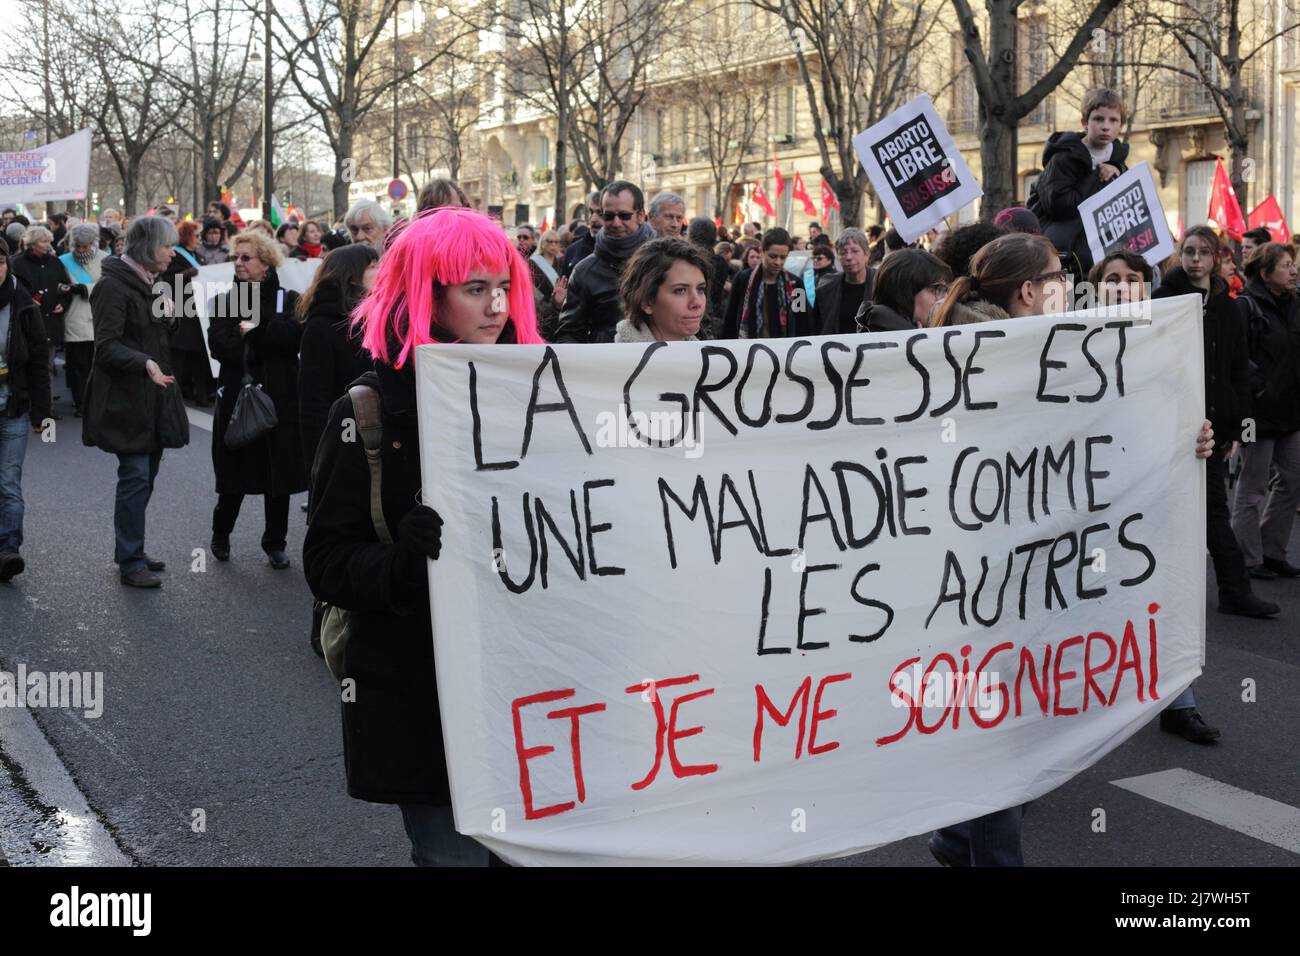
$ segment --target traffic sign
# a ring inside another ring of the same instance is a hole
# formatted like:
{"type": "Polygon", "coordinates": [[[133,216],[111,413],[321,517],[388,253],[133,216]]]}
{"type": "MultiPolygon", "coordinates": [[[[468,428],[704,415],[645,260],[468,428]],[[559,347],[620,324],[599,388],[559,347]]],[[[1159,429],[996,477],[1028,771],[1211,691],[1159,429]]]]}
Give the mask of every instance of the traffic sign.
{"type": "Polygon", "coordinates": [[[393,179],[388,186],[387,193],[389,197],[395,201],[400,201],[404,199],[408,193],[408,189],[404,181],[400,179],[393,179]]]}

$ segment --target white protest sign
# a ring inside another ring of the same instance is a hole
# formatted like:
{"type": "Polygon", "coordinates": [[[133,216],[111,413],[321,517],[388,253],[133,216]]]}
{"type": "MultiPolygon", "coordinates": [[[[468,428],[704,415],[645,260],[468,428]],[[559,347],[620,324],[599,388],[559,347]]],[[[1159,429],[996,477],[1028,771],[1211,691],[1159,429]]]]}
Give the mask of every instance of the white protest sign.
{"type": "Polygon", "coordinates": [[[84,199],[87,192],[91,151],[91,131],[87,127],[70,136],[30,150],[15,152],[0,152],[0,205],[9,205],[67,199],[84,199]]]}
{"type": "MultiPolygon", "coordinates": [[[[191,300],[202,331],[205,348],[208,348],[208,333],[211,315],[217,314],[216,309],[225,307],[224,300],[234,283],[234,263],[228,262],[199,267],[196,279],[192,280],[194,294],[191,300]]],[[[299,260],[287,258],[275,269],[282,289],[300,293],[307,290],[322,259],[299,260]]],[[[212,374],[217,377],[220,373],[220,362],[212,357],[209,348],[209,358],[212,374]]],[[[177,294],[176,302],[182,298],[177,294]]]]}
{"type": "Polygon", "coordinates": [[[1148,264],[1156,265],[1170,256],[1176,249],[1148,164],[1144,161],[1114,179],[1105,187],[1080,203],[1079,208],[1093,262],[1100,262],[1105,255],[1118,249],[1126,249],[1142,256],[1148,264]]]}
{"type": "Polygon", "coordinates": [[[923,235],[949,215],[958,211],[983,194],[982,188],[967,165],[928,95],[921,94],[881,121],[854,137],[853,145],[866,172],[900,236],[908,243],[923,235]]]}
{"type": "Polygon", "coordinates": [[[438,688],[456,825],[513,863],[787,863],[839,856],[1023,803],[1059,786],[1135,733],[1199,674],[1203,659],[1205,566],[1204,465],[1193,456],[1203,403],[1199,298],[1190,295],[1135,307],[911,332],[742,342],[560,346],[426,346],[416,352],[424,502],[444,517],[442,556],[429,567],[438,688]]]}

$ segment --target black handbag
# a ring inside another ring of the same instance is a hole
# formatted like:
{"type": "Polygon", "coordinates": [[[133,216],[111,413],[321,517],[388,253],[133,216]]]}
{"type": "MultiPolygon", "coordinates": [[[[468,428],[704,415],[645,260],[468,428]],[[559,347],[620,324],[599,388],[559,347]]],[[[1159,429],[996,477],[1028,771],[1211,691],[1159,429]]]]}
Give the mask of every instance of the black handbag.
{"type": "Polygon", "coordinates": [[[253,378],[248,366],[248,346],[245,342],[243,360],[243,374],[240,390],[224,435],[224,444],[231,450],[239,450],[255,442],[269,433],[278,425],[278,419],[274,403],[253,378]]]}

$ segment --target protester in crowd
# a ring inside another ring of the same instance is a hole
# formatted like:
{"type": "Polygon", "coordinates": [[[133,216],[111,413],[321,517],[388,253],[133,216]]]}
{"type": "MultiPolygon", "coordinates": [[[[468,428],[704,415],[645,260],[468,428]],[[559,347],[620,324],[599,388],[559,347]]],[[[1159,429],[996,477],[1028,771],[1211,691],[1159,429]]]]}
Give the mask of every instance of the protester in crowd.
{"type": "Polygon", "coordinates": [[[299,225],[295,220],[281,224],[276,231],[276,238],[280,245],[282,253],[286,256],[298,245],[300,230],[299,225]]]}
{"type": "MultiPolygon", "coordinates": [[[[1166,271],[1153,299],[1193,293],[1202,297],[1206,412],[1223,447],[1221,453],[1207,461],[1207,496],[1206,503],[1207,545],[1213,560],[1219,595],[1219,610],[1225,613],[1254,617],[1269,617],[1279,613],[1279,606],[1253,595],[1242,544],[1230,524],[1226,492],[1226,463],[1243,434],[1244,419],[1251,416],[1251,375],[1245,325],[1237,306],[1227,295],[1226,283],[1217,274],[1217,262],[1225,252],[1213,230],[1203,225],[1189,228],[1179,245],[1179,265],[1166,271]]],[[[1260,405],[1261,397],[1256,395],[1255,404],[1260,405]]]]}
{"type": "Polygon", "coordinates": [[[427,209],[439,208],[449,206],[470,207],[470,201],[462,189],[453,179],[434,179],[424,185],[419,192],[417,198],[417,212],[421,212],[427,209]]]}
{"type": "Polygon", "coordinates": [[[367,243],[382,256],[385,246],[385,238],[393,223],[393,217],[380,203],[367,199],[362,199],[355,203],[347,212],[344,218],[344,223],[353,243],[367,243]]]}
{"type": "Polygon", "coordinates": [[[526,265],[496,223],[469,209],[448,209],[436,215],[416,218],[403,229],[381,262],[375,288],[356,310],[365,346],[374,359],[374,371],[361,380],[379,399],[385,448],[380,491],[384,521],[394,543],[382,543],[371,518],[371,476],[362,441],[345,441],[343,423],[359,416],[348,394],[334,404],[317,454],[311,514],[302,556],[313,595],[351,613],[342,674],[357,691],[343,706],[344,752],[349,794],[356,799],[399,805],[417,866],[486,865],[490,856],[478,843],[455,832],[439,710],[428,592],[429,560],[440,556],[442,517],[418,501],[422,487],[413,349],[428,342],[533,344],[538,342],[526,265]]]}
{"type": "MultiPolygon", "coordinates": [[[[1125,250],[1118,250],[1108,254],[1093,266],[1088,278],[1097,293],[1097,304],[1102,306],[1122,304],[1141,301],[1148,298],[1147,290],[1151,288],[1154,270],[1141,255],[1125,250]]],[[[1216,425],[1216,434],[1223,434],[1216,425]]]]}
{"type": "Polygon", "coordinates": [[[721,334],[723,338],[763,338],[809,335],[814,331],[814,320],[810,309],[797,309],[794,278],[783,269],[792,245],[789,233],[778,227],[767,231],[763,236],[760,267],[741,271],[734,279],[721,334]]]}
{"type": "Polygon", "coordinates": [[[1054,244],[1065,261],[1067,271],[1074,275],[1085,275],[1093,263],[1078,206],[1127,169],[1128,145],[1118,139],[1125,118],[1125,106],[1119,94],[1110,89],[1095,89],[1085,95],[1081,109],[1082,132],[1052,132],[1044,148],[1041,173],[1031,191],[1027,206],[1040,222],[1042,231],[1054,244]]]}
{"type": "Polygon", "coordinates": [[[181,223],[178,228],[179,242],[175,249],[176,253],[162,279],[175,291],[179,282],[180,296],[177,300],[177,328],[171,342],[176,377],[183,398],[202,408],[210,407],[215,386],[203,332],[194,301],[196,291],[193,284],[202,265],[200,257],[199,225],[192,221],[181,223]]]}
{"type": "Polygon", "coordinates": [[[1300,578],[1300,570],[1286,559],[1295,514],[1300,501],[1300,308],[1295,291],[1297,275],[1295,258],[1289,245],[1267,242],[1256,248],[1247,264],[1248,281],[1238,300],[1239,312],[1247,329],[1249,357],[1253,372],[1251,386],[1256,433],[1253,440],[1242,444],[1242,469],[1236,486],[1232,526],[1251,576],[1259,579],[1300,578]]]}
{"type": "Polygon", "coordinates": [[[51,347],[51,353],[64,344],[64,320],[67,306],[72,296],[72,283],[63,264],[53,250],[53,237],[51,232],[42,225],[28,226],[23,235],[23,250],[11,258],[10,267],[18,280],[41,308],[45,331],[51,347]]]}
{"type": "Polygon", "coordinates": [[[53,246],[57,254],[63,252],[68,229],[68,217],[66,213],[56,212],[49,216],[50,228],[53,246]]]}
{"type": "Polygon", "coordinates": [[[303,224],[300,235],[299,244],[288,254],[291,258],[303,261],[310,259],[320,258],[325,250],[322,244],[323,232],[322,227],[315,221],[309,220],[303,224]]]}
{"type": "Polygon", "coordinates": [[[371,357],[362,345],[359,330],[349,329],[352,311],[374,284],[379,265],[379,254],[369,243],[358,242],[338,250],[324,260],[310,285],[297,302],[296,317],[303,327],[300,348],[299,390],[300,430],[304,462],[312,463],[332,405],[346,392],[349,385],[372,368],[371,357]]]}
{"type": "Polygon", "coordinates": [[[994,216],[993,225],[1008,233],[1018,232],[1036,235],[1041,234],[1042,230],[1037,216],[1026,207],[1015,206],[1002,209],[994,216]]]}
{"type": "Polygon", "coordinates": [[[128,229],[117,233],[113,238],[112,245],[112,254],[119,257],[124,254],[126,248],[128,229]]]}
{"type": "Polygon", "coordinates": [[[712,271],[711,253],[697,244],[676,237],[660,237],[643,244],[633,256],[623,274],[620,289],[625,317],[618,323],[614,341],[622,343],[636,343],[694,341],[698,339],[707,311],[710,275],[712,271]]]}
{"type": "Polygon", "coordinates": [[[810,244],[810,262],[814,275],[814,281],[819,282],[827,276],[836,273],[835,253],[834,248],[828,238],[822,237],[819,241],[815,241],[810,244]]]}
{"type": "MultiPolygon", "coordinates": [[[[1272,236],[1268,229],[1264,227],[1247,230],[1243,233],[1241,243],[1241,256],[1240,261],[1243,266],[1251,259],[1256,249],[1272,241],[1272,236]]],[[[1231,257],[1225,256],[1225,259],[1231,257]]]]}
{"type": "Polygon", "coordinates": [[[230,558],[230,539],[245,495],[263,495],[265,524],[261,544],[272,568],[279,570],[289,567],[286,545],[290,496],[307,488],[298,412],[298,350],[303,328],[293,315],[298,293],[282,289],[276,270],[283,262],[276,242],[260,234],[244,232],[234,240],[235,281],[222,308],[214,310],[209,329],[210,354],[220,362],[218,401],[214,420],[212,451],[218,499],[213,513],[211,551],[220,562],[230,558]],[[236,450],[225,445],[225,434],[246,374],[261,388],[274,404],[277,422],[271,432],[236,450]]]}
{"type": "Polygon", "coordinates": [[[934,308],[946,298],[952,278],[951,271],[945,262],[929,252],[919,249],[905,249],[889,256],[876,270],[869,296],[865,298],[855,317],[856,330],[864,332],[907,331],[928,326],[934,308]]]}
{"type": "Polygon", "coordinates": [[[118,474],[114,515],[115,559],[123,585],[140,588],[159,588],[165,564],[145,552],[146,516],[164,449],[185,447],[189,440],[189,426],[180,392],[172,373],[169,338],[175,327],[175,304],[166,293],[154,293],[155,280],[169,265],[179,238],[175,227],[163,217],[146,216],[135,219],[126,233],[124,254],[103,260],[100,279],[93,286],[90,299],[95,333],[94,357],[83,422],[83,441],[118,457],[118,474]]]}
{"type": "Polygon", "coordinates": [[[530,224],[520,224],[515,227],[515,247],[526,262],[537,248],[537,237],[536,232],[530,224]]]}
{"type": "Polygon", "coordinates": [[[559,343],[612,342],[617,323],[622,316],[622,306],[618,290],[623,268],[637,248],[655,235],[646,221],[643,192],[629,181],[616,180],[605,187],[600,196],[600,207],[604,226],[597,236],[593,253],[575,266],[566,288],[565,304],[559,319],[555,341],[559,343]]]}
{"type": "Polygon", "coordinates": [[[268,221],[261,219],[257,219],[248,224],[248,230],[257,231],[273,239],[275,238],[275,229],[268,221]]]}
{"type": "Polygon", "coordinates": [[[814,244],[820,239],[824,237],[824,233],[820,225],[814,222],[809,224],[809,243],[814,244]]]}
{"type": "Polygon", "coordinates": [[[108,208],[99,213],[98,221],[101,226],[110,226],[115,225],[120,228],[123,224],[123,218],[122,214],[118,209],[112,208],[108,208]]]}
{"type": "Polygon", "coordinates": [[[99,247],[107,255],[113,255],[113,250],[114,240],[119,231],[117,226],[109,226],[99,225],[99,247]]]}
{"type": "Polygon", "coordinates": [[[648,208],[650,226],[658,237],[681,237],[685,229],[685,202],[678,194],[668,191],[661,191],[653,197],[648,208]]]}
{"type": "MultiPolygon", "coordinates": [[[[0,227],[7,227],[14,219],[17,215],[17,210],[12,207],[6,207],[0,211],[0,227]]],[[[6,252],[6,260],[8,253],[6,252]]]]}
{"type": "Polygon", "coordinates": [[[201,265],[210,265],[219,264],[229,261],[229,248],[225,241],[225,232],[220,222],[216,219],[206,218],[202,225],[201,243],[196,255],[201,265]]]}
{"type": "Polygon", "coordinates": [[[1221,257],[1219,265],[1219,275],[1227,282],[1229,298],[1236,299],[1245,286],[1244,280],[1240,276],[1238,267],[1231,254],[1226,254],[1221,257]]]}
{"type": "MultiPolygon", "coordinates": [[[[869,242],[865,233],[856,227],[850,227],[843,231],[836,243],[842,271],[831,270],[819,278],[816,289],[814,328],[825,334],[848,334],[858,331],[856,317],[861,307],[872,300],[872,279],[867,264],[869,253],[869,242]]],[[[814,264],[818,251],[825,247],[819,242],[814,252],[814,264]]]]}
{"type": "MultiPolygon", "coordinates": [[[[559,314],[568,290],[563,286],[557,294],[556,285],[561,281],[558,269],[561,260],[559,236],[555,230],[548,230],[536,248],[525,257],[529,268],[534,290],[537,321],[541,336],[548,340],[555,335],[559,314]]],[[[521,238],[525,227],[520,226],[516,233],[516,247],[522,256],[527,245],[521,238]]]]}
{"type": "Polygon", "coordinates": [[[886,258],[891,254],[905,248],[909,248],[909,244],[904,241],[899,233],[895,229],[891,228],[884,233],[883,241],[884,247],[884,257],[886,258]]]}
{"type": "Polygon", "coordinates": [[[6,226],[4,236],[7,246],[11,251],[11,255],[15,255],[19,254],[22,248],[23,240],[24,235],[28,227],[15,219],[6,226]]]}
{"type": "Polygon", "coordinates": [[[762,249],[760,243],[752,239],[744,239],[739,242],[740,252],[740,259],[739,266],[732,274],[733,288],[735,279],[740,272],[746,270],[753,270],[759,268],[762,260],[762,249]]]}
{"type": "Polygon", "coordinates": [[[30,430],[41,431],[51,409],[49,348],[40,308],[9,270],[10,257],[7,243],[0,239],[0,582],[7,582],[25,570],[25,560],[21,555],[24,523],[23,468],[30,430]]]}
{"type": "Polygon", "coordinates": [[[975,253],[997,239],[1007,234],[1004,230],[986,222],[975,222],[943,234],[934,252],[948,267],[954,277],[970,275],[970,260],[975,253]]]}
{"type": "Polygon", "coordinates": [[[883,226],[877,225],[868,226],[866,231],[871,250],[868,262],[868,267],[873,267],[879,264],[883,259],[885,254],[884,237],[885,230],[883,226]]]}
{"type": "Polygon", "coordinates": [[[98,247],[99,228],[95,224],[81,223],[69,230],[67,240],[70,250],[62,255],[60,259],[72,285],[65,321],[65,371],[70,392],[74,402],[77,417],[83,417],[85,394],[93,358],[95,337],[90,300],[92,288],[101,276],[102,261],[107,257],[98,247]]]}
{"type": "Polygon", "coordinates": [[[716,252],[718,231],[715,222],[707,216],[697,216],[690,221],[686,231],[687,239],[699,248],[711,265],[709,272],[709,292],[706,313],[705,337],[713,338],[720,326],[726,310],[730,272],[729,254],[716,252]]]}
{"type": "Polygon", "coordinates": [[[561,270],[561,277],[566,279],[571,276],[576,265],[594,251],[596,239],[604,225],[601,203],[601,192],[592,192],[588,198],[588,218],[587,223],[588,231],[585,236],[577,236],[565,254],[561,270]]]}

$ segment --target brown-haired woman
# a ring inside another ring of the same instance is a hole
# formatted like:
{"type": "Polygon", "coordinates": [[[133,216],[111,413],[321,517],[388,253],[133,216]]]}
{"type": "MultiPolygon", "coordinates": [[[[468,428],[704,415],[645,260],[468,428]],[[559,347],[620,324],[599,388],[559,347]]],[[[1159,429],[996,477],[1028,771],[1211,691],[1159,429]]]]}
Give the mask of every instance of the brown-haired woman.
{"type": "Polygon", "coordinates": [[[1225,252],[1216,233],[1204,225],[1189,228],[1179,245],[1178,264],[1165,271],[1160,288],[1152,295],[1154,299],[1194,293],[1202,299],[1206,412],[1222,450],[1207,461],[1207,545],[1213,559],[1219,594],[1219,608],[1222,612],[1254,617],[1266,617],[1278,614],[1278,606],[1253,595],[1241,546],[1230,525],[1226,491],[1226,465],[1242,435],[1243,419],[1250,414],[1249,368],[1245,332],[1239,309],[1228,296],[1227,282],[1218,273],[1218,263],[1225,252]]]}
{"type": "Polygon", "coordinates": [[[1043,236],[1015,232],[995,239],[973,255],[970,261],[970,276],[960,276],[950,285],[946,299],[931,316],[930,327],[945,327],[993,320],[1061,312],[1067,310],[1069,295],[1067,276],[1055,246],[1043,236]]]}
{"type": "Polygon", "coordinates": [[[1089,281],[1096,291],[1096,304],[1103,306],[1138,302],[1148,298],[1148,291],[1153,278],[1153,269],[1142,256],[1127,250],[1117,250],[1109,253],[1094,265],[1088,274],[1089,281]]]}
{"type": "Polygon", "coordinates": [[[645,243],[634,254],[623,271],[620,288],[625,317],[616,325],[614,342],[696,341],[708,304],[709,281],[713,264],[701,248],[685,240],[677,238],[660,238],[645,243]]]}
{"type": "Polygon", "coordinates": [[[1252,577],[1267,579],[1300,577],[1300,569],[1286,560],[1296,508],[1300,503],[1300,313],[1295,292],[1297,271],[1294,252],[1289,245],[1270,242],[1257,247],[1247,265],[1248,281],[1237,302],[1247,328],[1249,359],[1254,372],[1251,391],[1256,434],[1242,446],[1242,469],[1236,488],[1232,527],[1252,577]],[[1269,480],[1274,468],[1279,481],[1269,480]]]}
{"type": "Polygon", "coordinates": [[[865,332],[906,331],[926,326],[935,307],[948,296],[952,273],[948,266],[936,256],[924,250],[908,248],[893,253],[884,260],[877,270],[870,301],[863,302],[856,315],[857,330],[865,332]]]}

